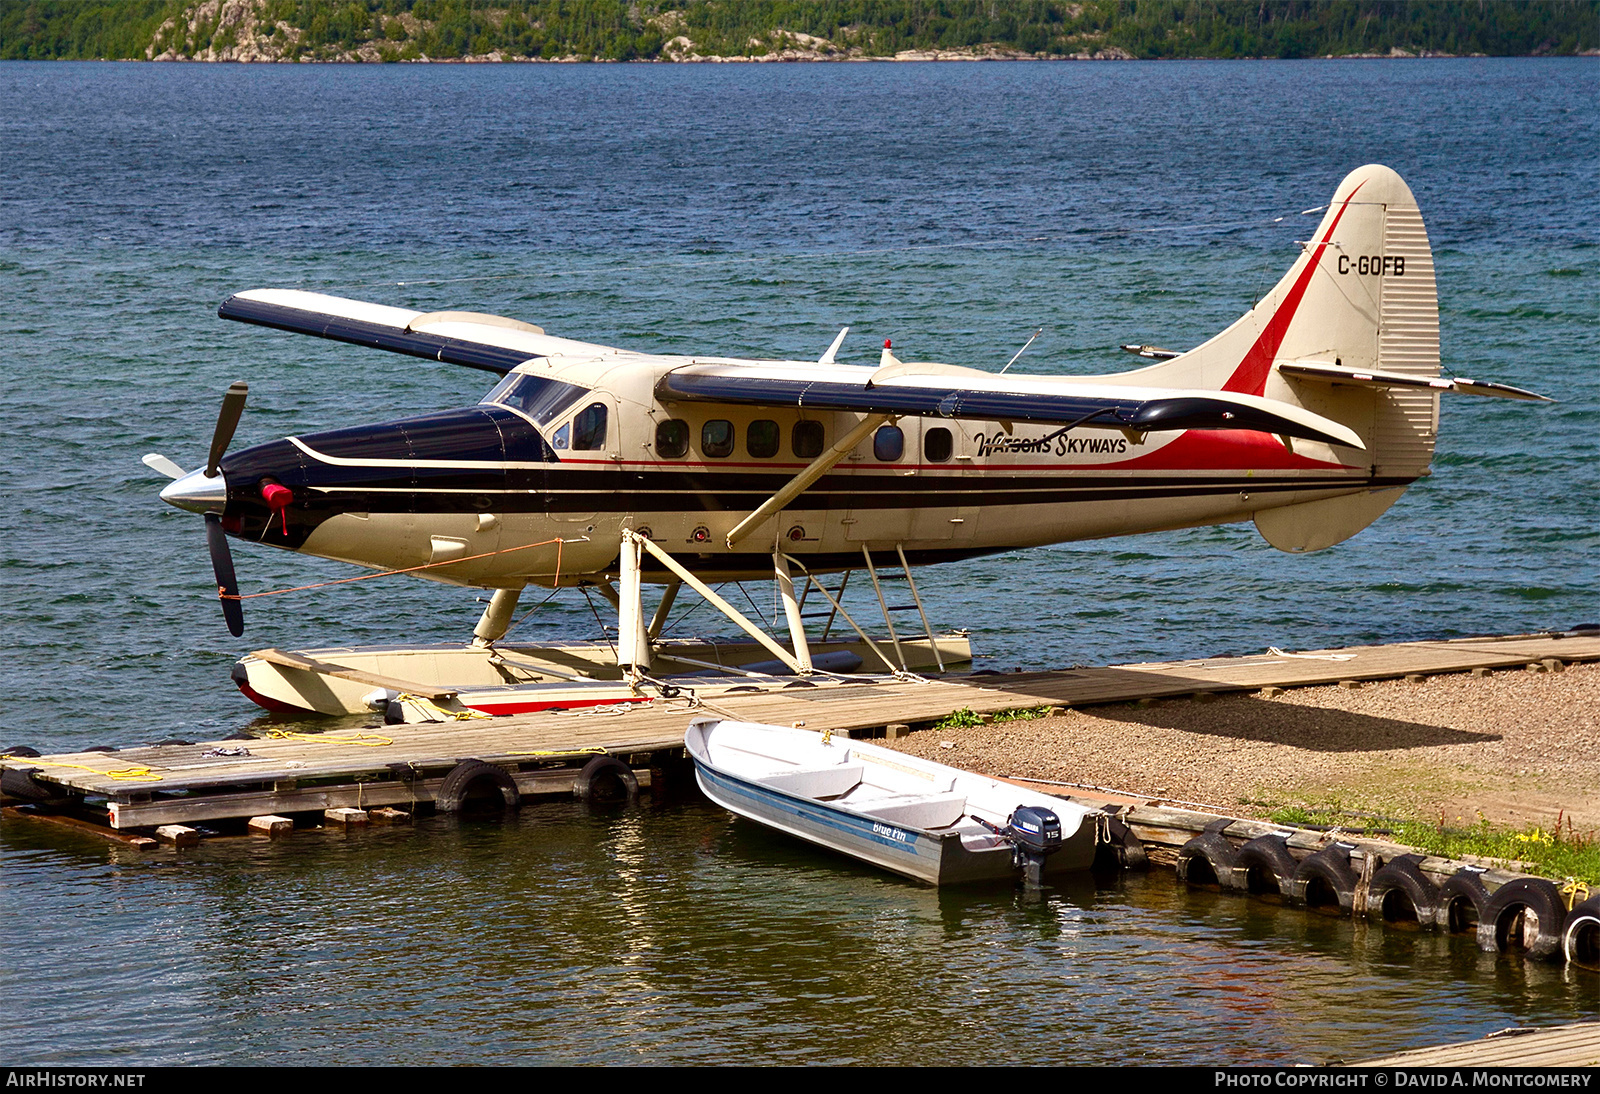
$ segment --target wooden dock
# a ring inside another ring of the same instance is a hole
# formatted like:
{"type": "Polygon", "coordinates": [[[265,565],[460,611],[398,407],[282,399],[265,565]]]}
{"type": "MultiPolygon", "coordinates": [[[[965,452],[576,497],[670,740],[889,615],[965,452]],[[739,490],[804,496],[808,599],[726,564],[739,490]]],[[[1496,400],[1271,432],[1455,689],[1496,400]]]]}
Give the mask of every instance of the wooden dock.
{"type": "Polygon", "coordinates": [[[1393,1068],[1600,1068],[1600,1023],[1590,1022],[1550,1028],[1514,1028],[1502,1030],[1475,1041],[1420,1049],[1354,1063],[1349,1066],[1393,1068]]]}
{"type": "Polygon", "coordinates": [[[646,773],[655,765],[681,758],[683,733],[692,716],[713,714],[860,736],[937,721],[960,709],[991,715],[1017,708],[1082,706],[1471,671],[1520,670],[1557,671],[1567,663],[1600,660],[1600,632],[1585,632],[1426,642],[1045,672],[970,675],[937,679],[814,683],[798,680],[763,690],[718,696],[713,704],[695,707],[685,698],[630,704],[618,713],[540,713],[246,740],[196,743],[0,760],[8,798],[49,802],[116,830],[152,830],[158,826],[244,820],[269,814],[318,814],[338,808],[413,807],[431,804],[448,774],[469,757],[504,768],[522,794],[570,794],[581,766],[598,753],[611,754],[646,773]]]}

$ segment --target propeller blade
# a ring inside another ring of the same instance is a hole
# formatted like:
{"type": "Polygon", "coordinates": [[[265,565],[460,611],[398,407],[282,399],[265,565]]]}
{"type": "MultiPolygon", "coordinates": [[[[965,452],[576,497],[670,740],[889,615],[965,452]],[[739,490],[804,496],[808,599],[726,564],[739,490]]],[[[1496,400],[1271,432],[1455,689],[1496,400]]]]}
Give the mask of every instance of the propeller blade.
{"type": "Polygon", "coordinates": [[[149,453],[142,457],[141,462],[156,471],[174,480],[181,478],[187,473],[173,461],[158,453],[149,453]]]}
{"type": "Polygon", "coordinates": [[[243,613],[230,549],[218,513],[205,513],[205,520],[208,545],[218,588],[218,593],[229,632],[236,637],[243,636],[243,613]]]}
{"type": "Polygon", "coordinates": [[[248,384],[243,381],[235,381],[230,386],[224,397],[213,436],[206,466],[207,478],[216,476],[218,465],[232,438],[243,411],[248,393],[248,384]]]}

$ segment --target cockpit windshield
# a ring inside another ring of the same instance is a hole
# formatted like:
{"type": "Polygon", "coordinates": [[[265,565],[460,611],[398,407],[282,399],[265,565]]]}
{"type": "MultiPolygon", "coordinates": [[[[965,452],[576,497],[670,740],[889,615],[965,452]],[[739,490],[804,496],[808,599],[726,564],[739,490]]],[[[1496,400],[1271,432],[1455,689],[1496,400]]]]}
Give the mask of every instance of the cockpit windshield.
{"type": "Polygon", "coordinates": [[[501,405],[520,412],[529,418],[542,429],[578,401],[590,393],[587,388],[533,375],[511,373],[482,399],[481,403],[501,405]]]}

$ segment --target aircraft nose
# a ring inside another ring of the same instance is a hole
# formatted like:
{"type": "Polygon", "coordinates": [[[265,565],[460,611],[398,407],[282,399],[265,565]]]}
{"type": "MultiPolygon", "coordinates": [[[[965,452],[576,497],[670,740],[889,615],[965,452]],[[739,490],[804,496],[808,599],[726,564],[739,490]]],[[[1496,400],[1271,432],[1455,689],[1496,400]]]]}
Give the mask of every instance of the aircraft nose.
{"type": "Polygon", "coordinates": [[[227,491],[225,478],[220,471],[215,475],[208,477],[202,468],[189,473],[167,485],[160,493],[161,499],[176,507],[198,513],[222,513],[227,500],[227,491]]]}

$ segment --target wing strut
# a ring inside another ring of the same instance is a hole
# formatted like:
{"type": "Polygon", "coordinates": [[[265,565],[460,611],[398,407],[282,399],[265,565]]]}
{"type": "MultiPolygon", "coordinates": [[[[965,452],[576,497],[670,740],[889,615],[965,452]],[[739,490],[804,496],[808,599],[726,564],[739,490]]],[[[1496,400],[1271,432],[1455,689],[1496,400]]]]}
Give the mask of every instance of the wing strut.
{"type": "Polygon", "coordinates": [[[730,548],[773,515],[787,506],[790,502],[827,472],[868,435],[889,419],[889,414],[871,414],[822,454],[728,533],[725,542],[730,548]]]}

